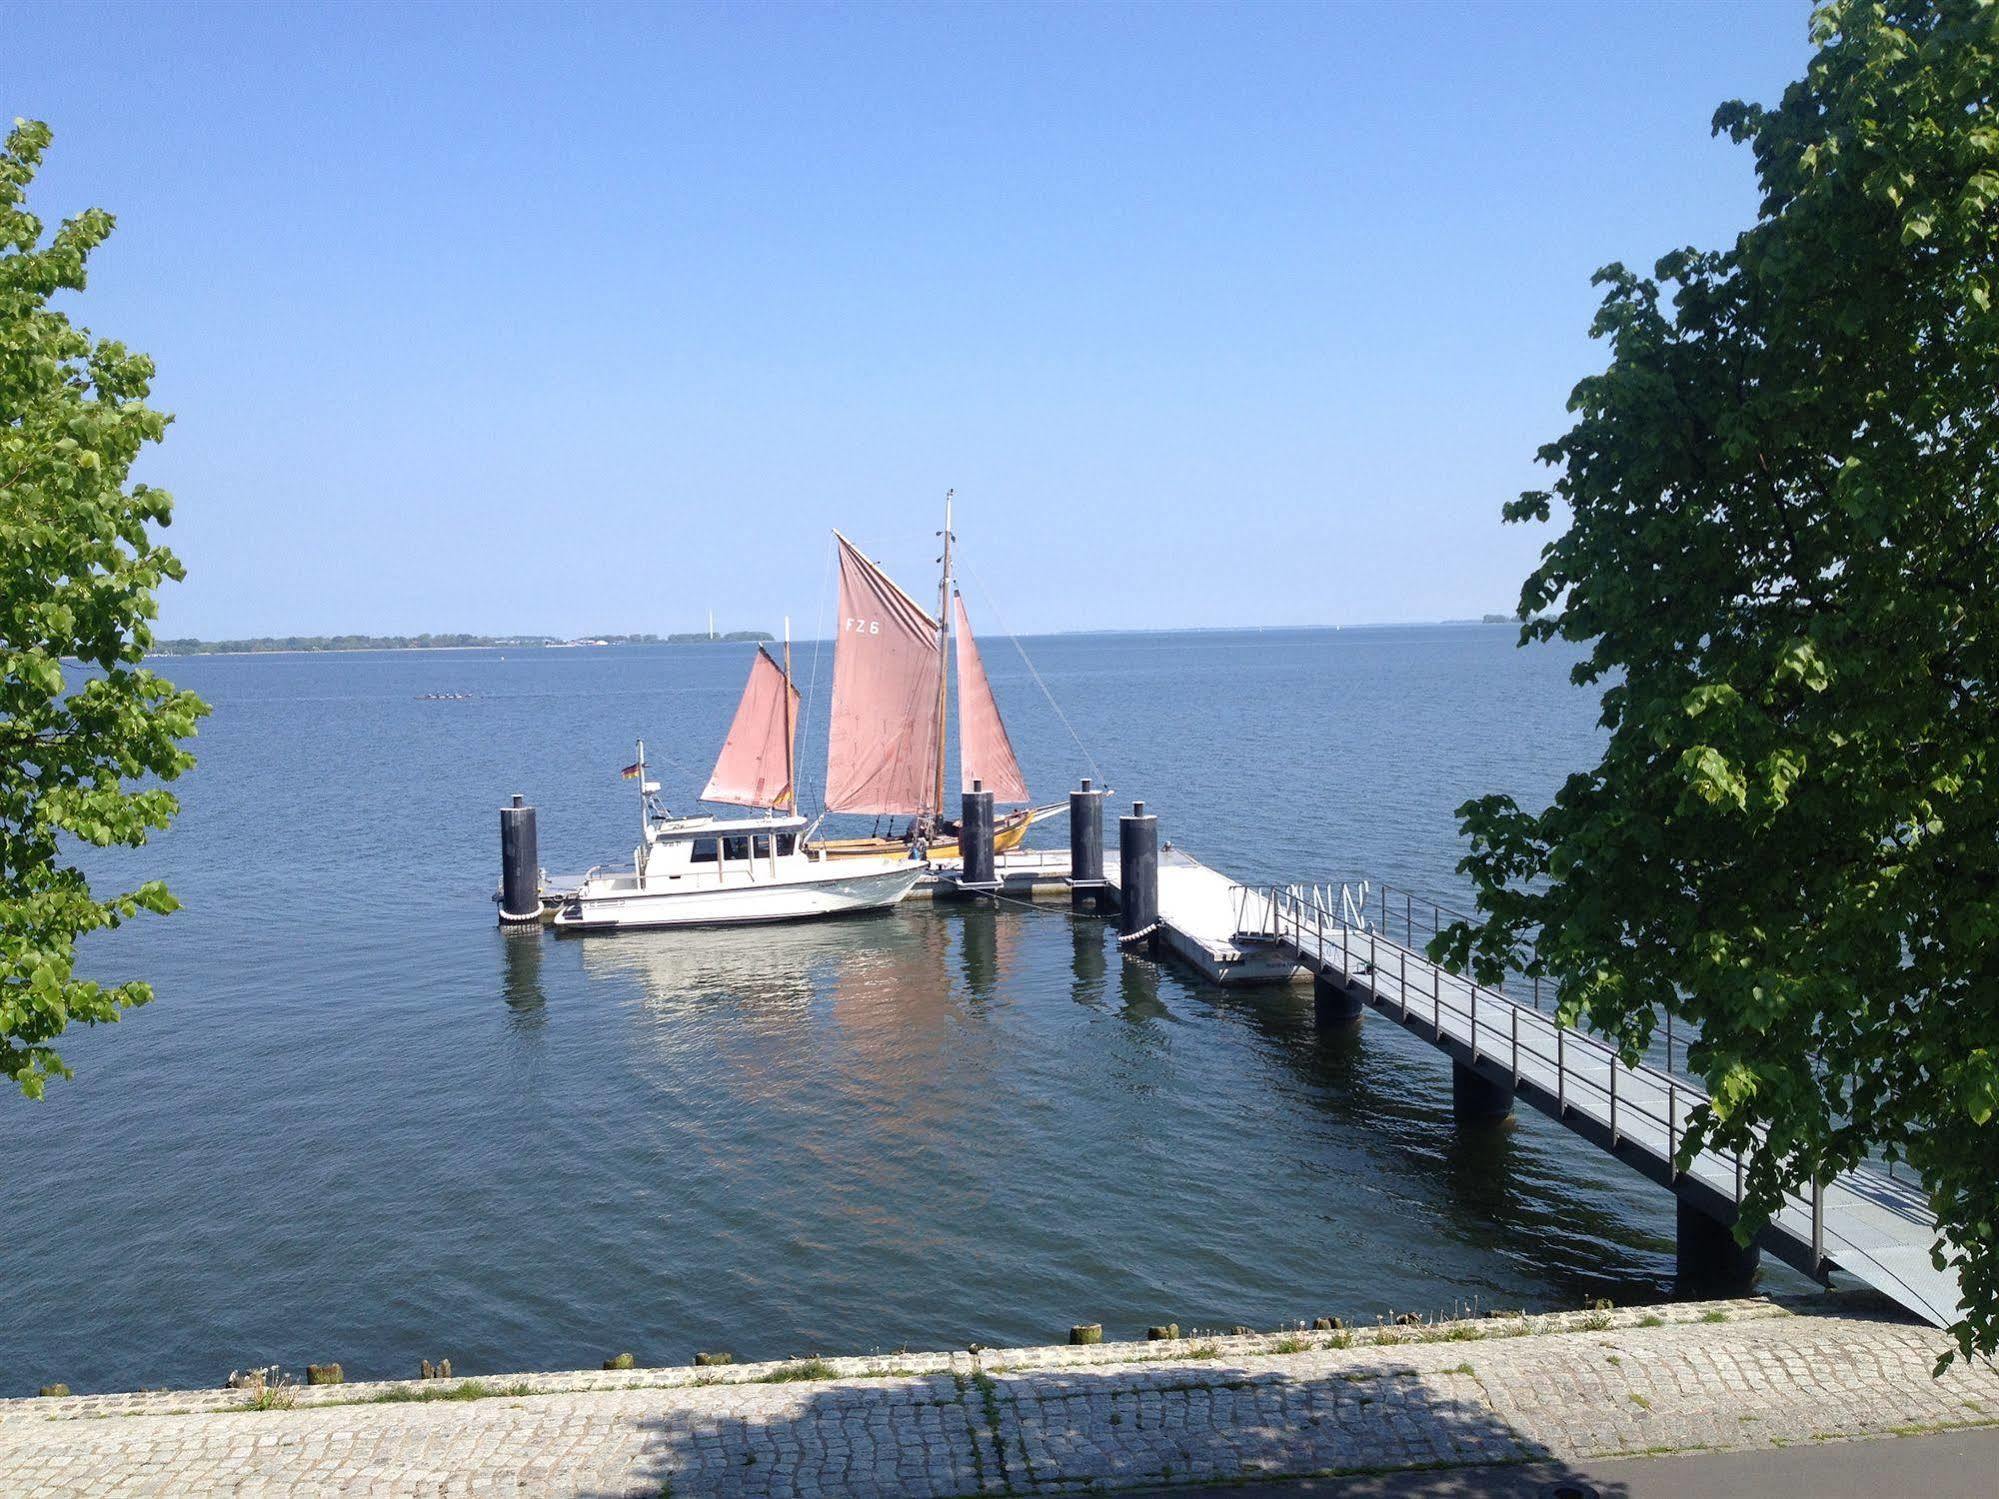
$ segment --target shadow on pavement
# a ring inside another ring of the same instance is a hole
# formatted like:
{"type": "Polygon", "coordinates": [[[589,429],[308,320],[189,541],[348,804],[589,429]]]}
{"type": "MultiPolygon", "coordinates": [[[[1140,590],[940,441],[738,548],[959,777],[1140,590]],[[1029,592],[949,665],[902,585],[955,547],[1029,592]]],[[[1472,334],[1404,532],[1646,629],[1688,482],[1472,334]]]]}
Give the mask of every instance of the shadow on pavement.
{"type": "Polygon", "coordinates": [[[1008,1369],[833,1383],[733,1384],[679,1392],[675,1409],[644,1418],[646,1462],[624,1494],[818,1495],[820,1499],[1070,1490],[1172,1490],[1224,1485],[1237,1497],[1293,1474],[1352,1474],[1339,1488],[1274,1482],[1272,1495],[1576,1494],[1581,1499],[1630,1499],[1622,1485],[1586,1481],[1493,1412],[1470,1368],[1419,1371],[1382,1350],[1383,1356],[1307,1370],[1258,1367],[1262,1360],[1176,1362],[1159,1367],[1008,1369]]]}

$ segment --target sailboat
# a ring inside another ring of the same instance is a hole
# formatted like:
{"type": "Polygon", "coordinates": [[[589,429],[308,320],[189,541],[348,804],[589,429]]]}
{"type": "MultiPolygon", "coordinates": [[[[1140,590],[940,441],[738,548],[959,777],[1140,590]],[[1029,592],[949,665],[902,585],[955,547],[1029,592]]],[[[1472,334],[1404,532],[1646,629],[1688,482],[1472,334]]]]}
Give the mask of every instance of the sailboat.
{"type": "MultiPolygon", "coordinates": [[[[837,861],[879,859],[907,849],[930,861],[958,859],[957,825],[946,820],[946,731],[950,700],[947,648],[956,656],[961,790],[982,783],[1000,805],[1029,803],[1030,797],[952,574],[952,495],[947,494],[937,615],[933,618],[846,537],[835,530],[840,576],[840,611],[835,653],[825,811],[909,818],[901,834],[821,841],[812,845],[819,855],[837,861]]],[[[1066,803],[1023,807],[996,821],[995,849],[1002,852],[1018,847],[1033,824],[1066,810],[1066,803]]]]}
{"type": "Polygon", "coordinates": [[[589,931],[786,921],[883,909],[899,903],[929,869],[905,847],[870,858],[832,861],[807,843],[807,820],[797,812],[793,754],[799,694],[791,678],[788,624],[783,666],[760,644],[730,728],[700,801],[762,810],[762,817],[674,816],[658,802],[659,783],[647,779],[644,742],[639,740],[637,762],[624,772],[639,782],[642,838],[629,873],[591,870],[554,916],[557,929],[589,931]]]}

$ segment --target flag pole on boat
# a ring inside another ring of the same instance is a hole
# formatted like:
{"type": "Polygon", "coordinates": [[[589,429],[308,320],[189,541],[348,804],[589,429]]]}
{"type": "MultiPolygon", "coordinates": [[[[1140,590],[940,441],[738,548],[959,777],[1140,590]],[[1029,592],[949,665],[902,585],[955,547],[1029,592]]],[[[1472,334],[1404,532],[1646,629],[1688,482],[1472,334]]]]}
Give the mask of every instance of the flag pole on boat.
{"type": "Polygon", "coordinates": [[[642,842],[648,824],[646,803],[647,795],[647,782],[644,743],[641,737],[637,742],[637,757],[636,764],[641,816],[641,828],[642,842]]]}
{"type": "Polygon", "coordinates": [[[952,512],[955,489],[947,489],[945,504],[945,525],[940,534],[943,540],[938,615],[938,688],[934,764],[934,780],[933,825],[941,825],[944,815],[946,746],[949,694],[948,652],[950,625],[950,598],[952,563],[952,512]]]}

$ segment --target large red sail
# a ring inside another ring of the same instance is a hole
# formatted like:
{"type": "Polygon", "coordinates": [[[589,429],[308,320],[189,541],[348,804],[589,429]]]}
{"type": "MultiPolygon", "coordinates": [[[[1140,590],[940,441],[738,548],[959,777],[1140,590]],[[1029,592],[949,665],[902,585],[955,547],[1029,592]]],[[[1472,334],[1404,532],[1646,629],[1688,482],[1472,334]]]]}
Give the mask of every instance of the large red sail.
{"type": "Polygon", "coordinates": [[[961,598],[954,599],[956,638],[955,646],[959,695],[959,738],[962,790],[970,791],[975,778],[1001,803],[1028,802],[1030,796],[988,682],[961,598]]]}
{"type": "Polygon", "coordinates": [[[798,694],[774,659],[760,645],[730,729],[701,800],[754,807],[775,808],[789,805],[792,795],[789,772],[793,751],[786,734],[797,721],[798,694]]]}
{"type": "Polygon", "coordinates": [[[826,792],[827,811],[910,815],[936,811],[937,716],[942,666],[937,622],[837,531],[840,570],[840,612],[833,681],[826,792]]]}

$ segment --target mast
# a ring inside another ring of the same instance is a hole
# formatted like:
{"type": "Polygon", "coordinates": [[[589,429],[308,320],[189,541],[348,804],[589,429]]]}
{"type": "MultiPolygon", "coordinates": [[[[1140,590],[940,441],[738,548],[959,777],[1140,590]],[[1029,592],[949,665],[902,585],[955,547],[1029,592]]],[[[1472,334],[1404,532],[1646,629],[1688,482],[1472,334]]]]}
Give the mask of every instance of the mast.
{"type": "Polygon", "coordinates": [[[949,672],[946,653],[950,629],[950,592],[952,580],[952,506],[955,489],[947,490],[945,524],[941,534],[943,539],[938,614],[938,651],[939,673],[934,762],[934,817],[941,822],[944,815],[945,800],[946,734],[949,694],[949,672]]]}
{"type": "Polygon", "coordinates": [[[784,725],[786,786],[790,812],[797,812],[797,790],[795,774],[793,736],[794,729],[791,704],[792,687],[791,682],[791,636],[789,616],[784,618],[784,725]]]}

